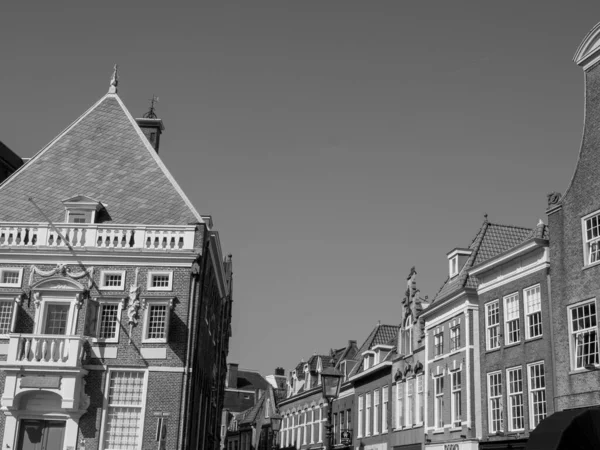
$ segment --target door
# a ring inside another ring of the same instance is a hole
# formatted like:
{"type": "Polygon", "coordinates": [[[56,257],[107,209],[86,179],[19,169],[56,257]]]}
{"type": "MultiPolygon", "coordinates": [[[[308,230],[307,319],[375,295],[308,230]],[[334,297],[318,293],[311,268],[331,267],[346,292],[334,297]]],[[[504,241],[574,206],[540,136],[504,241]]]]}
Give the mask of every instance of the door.
{"type": "Polygon", "coordinates": [[[65,422],[61,421],[41,420],[25,419],[20,421],[19,443],[18,441],[17,450],[63,450],[64,442],[65,422]]]}

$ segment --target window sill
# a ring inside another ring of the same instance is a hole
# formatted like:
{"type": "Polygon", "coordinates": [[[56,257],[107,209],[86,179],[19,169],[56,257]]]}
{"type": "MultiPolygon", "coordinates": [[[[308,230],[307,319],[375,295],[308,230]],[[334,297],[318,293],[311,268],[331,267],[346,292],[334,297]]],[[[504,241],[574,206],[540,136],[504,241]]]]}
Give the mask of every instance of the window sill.
{"type": "Polygon", "coordinates": [[[517,346],[522,342],[520,341],[516,341],[518,342],[514,342],[507,344],[505,344],[504,347],[505,349],[508,348],[517,346]]]}
{"type": "Polygon", "coordinates": [[[433,360],[432,361],[432,362],[436,362],[443,359],[444,357],[444,355],[438,355],[436,356],[435,356],[433,360]]]}
{"type": "Polygon", "coordinates": [[[118,344],[119,342],[118,336],[117,338],[106,339],[98,338],[92,338],[91,342],[93,343],[100,344],[118,344]]]}
{"type": "Polygon", "coordinates": [[[543,335],[538,335],[540,336],[536,336],[531,338],[527,338],[525,341],[526,343],[538,340],[543,339],[543,335]]]}
{"type": "Polygon", "coordinates": [[[581,374],[586,373],[595,372],[599,370],[600,369],[600,365],[595,365],[595,369],[589,370],[585,368],[572,369],[572,370],[567,373],[570,375],[581,374]]]}
{"type": "Polygon", "coordinates": [[[442,434],[444,433],[444,429],[434,429],[433,433],[431,434],[442,434]]]}
{"type": "Polygon", "coordinates": [[[167,340],[165,339],[143,339],[142,342],[142,344],[167,344],[167,340]]]}
{"type": "Polygon", "coordinates": [[[460,427],[452,427],[448,430],[452,432],[458,431],[462,431],[462,426],[458,426],[460,427]]]}
{"type": "Polygon", "coordinates": [[[502,348],[500,347],[496,347],[498,348],[486,349],[486,354],[495,352],[500,350],[502,348]]]}
{"type": "Polygon", "coordinates": [[[586,265],[585,264],[583,268],[582,267],[582,271],[600,265],[600,261],[596,261],[596,262],[586,265]]]}
{"type": "Polygon", "coordinates": [[[460,348],[453,350],[448,354],[448,356],[452,356],[456,354],[461,352],[463,350],[460,348]]]}

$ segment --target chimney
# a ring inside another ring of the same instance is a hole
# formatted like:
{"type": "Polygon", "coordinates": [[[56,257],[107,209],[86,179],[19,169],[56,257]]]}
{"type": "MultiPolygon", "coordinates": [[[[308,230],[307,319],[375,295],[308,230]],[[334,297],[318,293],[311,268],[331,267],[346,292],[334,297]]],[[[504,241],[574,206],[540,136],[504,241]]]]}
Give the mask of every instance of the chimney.
{"type": "Polygon", "coordinates": [[[227,366],[227,370],[226,387],[233,389],[237,389],[238,369],[239,364],[235,363],[228,363],[227,366]]]}
{"type": "Polygon", "coordinates": [[[135,120],[150,143],[157,153],[159,153],[160,137],[165,128],[161,119],[158,118],[155,111],[155,104],[159,99],[153,95],[149,111],[144,114],[142,118],[138,118],[135,120]]]}
{"type": "Polygon", "coordinates": [[[277,367],[274,372],[275,375],[278,376],[285,376],[285,372],[283,368],[281,367],[277,367]]]}

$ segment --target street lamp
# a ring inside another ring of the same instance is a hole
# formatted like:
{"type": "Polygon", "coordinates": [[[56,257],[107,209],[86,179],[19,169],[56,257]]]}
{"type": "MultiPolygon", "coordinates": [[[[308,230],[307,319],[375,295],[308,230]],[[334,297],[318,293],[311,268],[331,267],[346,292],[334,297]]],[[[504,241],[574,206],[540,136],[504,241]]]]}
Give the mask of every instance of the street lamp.
{"type": "Polygon", "coordinates": [[[343,375],[342,373],[333,367],[328,367],[321,372],[322,385],[323,397],[328,401],[328,420],[327,424],[328,436],[328,448],[333,449],[332,414],[332,401],[338,396],[343,375]]]}
{"type": "Polygon", "coordinates": [[[277,448],[276,441],[276,437],[281,428],[282,421],[282,417],[279,414],[275,413],[271,415],[270,420],[271,424],[271,428],[273,432],[272,448],[275,449],[277,448]]]}

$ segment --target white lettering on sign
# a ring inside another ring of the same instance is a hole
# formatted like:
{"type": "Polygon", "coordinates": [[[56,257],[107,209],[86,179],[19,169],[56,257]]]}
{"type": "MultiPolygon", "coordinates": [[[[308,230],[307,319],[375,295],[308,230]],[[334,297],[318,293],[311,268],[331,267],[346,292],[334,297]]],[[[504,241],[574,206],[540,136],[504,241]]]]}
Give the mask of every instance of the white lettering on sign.
{"type": "Polygon", "coordinates": [[[459,444],[445,444],[444,446],[444,450],[459,450],[459,444]]]}

